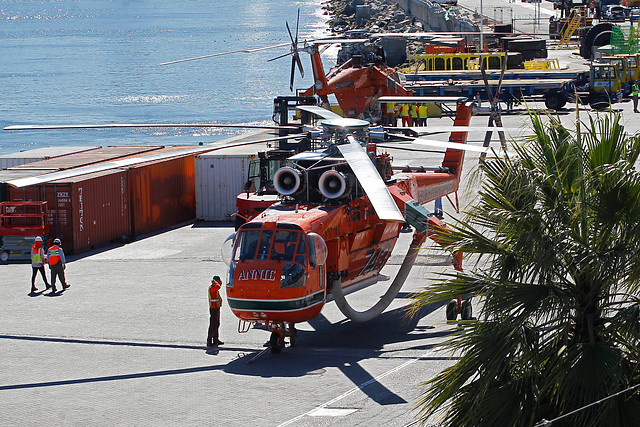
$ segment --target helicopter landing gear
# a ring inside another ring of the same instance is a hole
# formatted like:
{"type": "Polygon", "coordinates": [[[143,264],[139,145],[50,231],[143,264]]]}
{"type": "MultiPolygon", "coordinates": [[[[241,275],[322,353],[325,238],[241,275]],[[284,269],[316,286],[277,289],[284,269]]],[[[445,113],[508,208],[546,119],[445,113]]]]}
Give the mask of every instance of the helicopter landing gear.
{"type": "Polygon", "coordinates": [[[272,353],[280,353],[284,347],[284,337],[279,330],[275,330],[277,331],[272,331],[271,336],[269,342],[269,346],[271,350],[272,353]]]}
{"type": "Polygon", "coordinates": [[[452,299],[447,305],[446,310],[446,317],[447,321],[452,321],[456,319],[459,312],[461,316],[461,320],[476,320],[472,315],[472,306],[470,298],[463,301],[461,296],[456,299],[452,299]]]}
{"type": "Polygon", "coordinates": [[[450,301],[447,305],[446,312],[446,317],[447,321],[455,320],[457,316],[457,306],[458,304],[456,299],[450,301]]]}
{"type": "Polygon", "coordinates": [[[296,328],[294,323],[288,323],[288,331],[284,323],[279,324],[271,326],[271,335],[269,340],[268,345],[272,353],[280,353],[285,346],[285,337],[288,336],[289,338],[289,346],[293,347],[295,344],[295,336],[297,332],[296,328]]]}
{"type": "Polygon", "coordinates": [[[289,326],[289,344],[291,347],[295,346],[295,338],[297,331],[297,330],[294,323],[290,323],[289,326]]]}

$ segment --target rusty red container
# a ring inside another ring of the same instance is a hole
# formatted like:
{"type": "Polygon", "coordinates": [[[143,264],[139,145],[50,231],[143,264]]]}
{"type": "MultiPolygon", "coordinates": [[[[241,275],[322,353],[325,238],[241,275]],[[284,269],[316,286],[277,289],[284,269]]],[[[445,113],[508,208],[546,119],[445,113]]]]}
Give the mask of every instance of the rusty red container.
{"type": "Polygon", "coordinates": [[[161,148],[161,146],[108,146],[89,150],[81,152],[16,166],[9,169],[23,170],[26,169],[49,170],[64,170],[73,168],[140,154],[150,154],[161,148]]]}
{"type": "MultiPolygon", "coordinates": [[[[131,223],[133,236],[138,236],[187,221],[195,219],[195,190],[194,155],[189,155],[140,164],[128,168],[131,200],[131,223]]],[[[178,147],[172,147],[175,151],[178,147]]]]}
{"type": "Polygon", "coordinates": [[[63,248],[67,254],[79,253],[104,246],[131,236],[131,221],[128,170],[114,169],[27,187],[9,189],[11,201],[28,200],[48,201],[49,212],[50,238],[61,238],[63,248]]]}

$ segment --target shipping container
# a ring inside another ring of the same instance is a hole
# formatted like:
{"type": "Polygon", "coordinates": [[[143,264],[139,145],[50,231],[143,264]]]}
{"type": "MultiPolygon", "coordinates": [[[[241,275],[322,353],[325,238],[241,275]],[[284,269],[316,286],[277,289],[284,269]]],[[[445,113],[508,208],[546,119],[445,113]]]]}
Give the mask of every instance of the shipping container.
{"type": "Polygon", "coordinates": [[[142,153],[150,153],[163,147],[159,146],[109,146],[53,158],[12,167],[11,170],[18,170],[33,169],[53,171],[65,170],[97,163],[121,158],[142,153]]]}
{"type": "Polygon", "coordinates": [[[41,184],[19,188],[11,188],[9,192],[11,201],[47,201],[50,230],[50,238],[59,237],[62,241],[62,246],[66,253],[71,254],[78,253],[128,239],[131,235],[131,218],[129,202],[130,198],[128,176],[128,171],[123,169],[109,170],[41,184]]]}
{"type": "Polygon", "coordinates": [[[131,216],[132,232],[134,236],[138,236],[187,221],[195,219],[195,190],[194,167],[194,155],[180,157],[155,161],[132,166],[128,168],[131,200],[131,216]]]}
{"type": "Polygon", "coordinates": [[[43,172],[42,171],[34,170],[0,170],[0,202],[10,200],[9,195],[9,188],[8,182],[17,179],[28,178],[39,175],[43,172]]]}
{"type": "Polygon", "coordinates": [[[215,152],[195,156],[196,217],[198,220],[213,221],[233,221],[232,215],[236,212],[236,196],[244,190],[244,185],[247,180],[250,161],[257,158],[255,148],[252,154],[219,154],[215,152]]]}
{"type": "Polygon", "coordinates": [[[8,154],[0,155],[0,169],[4,169],[34,162],[62,156],[101,148],[100,146],[89,147],[69,146],[60,146],[56,147],[45,147],[8,154]]]}

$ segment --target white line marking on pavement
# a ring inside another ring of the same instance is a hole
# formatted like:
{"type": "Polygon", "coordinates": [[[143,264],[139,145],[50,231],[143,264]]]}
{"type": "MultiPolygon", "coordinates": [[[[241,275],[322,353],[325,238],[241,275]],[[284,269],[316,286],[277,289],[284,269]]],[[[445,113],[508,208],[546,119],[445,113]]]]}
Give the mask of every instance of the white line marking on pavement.
{"type": "Polygon", "coordinates": [[[426,357],[432,353],[432,350],[429,351],[394,368],[353,388],[339,396],[309,411],[279,425],[278,427],[283,427],[294,423],[304,417],[310,415],[315,412],[325,408],[342,399],[360,390],[373,383],[377,382],[383,378],[400,370],[426,357]]]}
{"type": "Polygon", "coordinates": [[[338,417],[345,416],[357,411],[357,409],[341,408],[319,408],[309,413],[309,416],[320,417],[338,417]]]}

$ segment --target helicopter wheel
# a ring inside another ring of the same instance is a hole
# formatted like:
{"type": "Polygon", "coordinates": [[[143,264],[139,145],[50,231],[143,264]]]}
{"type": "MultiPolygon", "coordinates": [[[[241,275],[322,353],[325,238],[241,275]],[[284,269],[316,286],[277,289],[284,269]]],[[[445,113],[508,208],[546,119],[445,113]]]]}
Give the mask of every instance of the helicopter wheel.
{"type": "Polygon", "coordinates": [[[472,307],[471,302],[470,300],[466,300],[462,303],[461,312],[461,319],[464,320],[473,320],[472,313],[472,307]]]}
{"type": "Polygon", "coordinates": [[[289,343],[290,347],[296,346],[295,345],[295,343],[297,330],[294,323],[290,323],[289,330],[289,343]]]}
{"type": "Polygon", "coordinates": [[[452,299],[447,305],[446,312],[446,318],[448,321],[451,320],[456,320],[457,316],[457,304],[458,304],[456,299],[452,299]]]}
{"type": "Polygon", "coordinates": [[[280,353],[284,347],[284,343],[279,332],[277,331],[273,331],[270,337],[269,344],[272,353],[280,353]]]}

